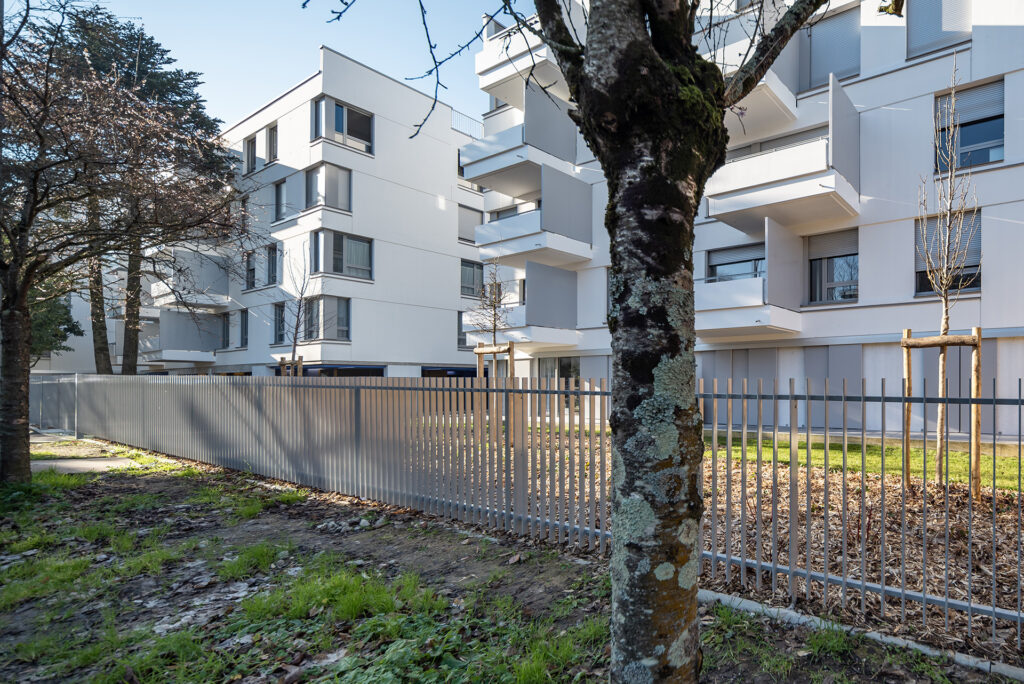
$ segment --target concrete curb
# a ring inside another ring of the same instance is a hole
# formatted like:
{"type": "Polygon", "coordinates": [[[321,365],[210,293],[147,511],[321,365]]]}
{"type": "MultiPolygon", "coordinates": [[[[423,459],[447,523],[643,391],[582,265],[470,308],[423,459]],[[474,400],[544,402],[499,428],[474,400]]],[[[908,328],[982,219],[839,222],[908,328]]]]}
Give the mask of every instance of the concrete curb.
{"type": "Polygon", "coordinates": [[[996,663],[955,651],[938,649],[906,639],[876,632],[848,626],[821,618],[802,614],[787,608],[771,607],[755,601],[702,589],[698,593],[698,601],[702,603],[718,602],[738,610],[758,615],[762,615],[781,622],[818,629],[840,629],[850,634],[856,634],[881,644],[915,650],[929,657],[945,657],[958,665],[988,674],[995,674],[1017,681],[1024,682],[1024,668],[1018,667],[1003,663],[996,663]]]}

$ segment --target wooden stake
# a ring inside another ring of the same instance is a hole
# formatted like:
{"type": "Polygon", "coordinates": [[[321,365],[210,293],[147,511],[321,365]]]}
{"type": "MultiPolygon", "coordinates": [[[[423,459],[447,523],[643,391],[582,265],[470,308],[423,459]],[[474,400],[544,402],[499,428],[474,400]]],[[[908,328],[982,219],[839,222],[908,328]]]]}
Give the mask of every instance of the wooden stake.
{"type": "MultiPolygon", "coordinates": [[[[976,501],[980,500],[981,492],[981,406],[977,403],[971,403],[971,414],[972,435],[971,444],[971,494],[976,501]]],[[[971,376],[971,397],[975,400],[980,399],[982,382],[981,373],[981,327],[974,327],[971,334],[978,340],[972,351],[971,376]]]]}
{"type": "MultiPolygon", "coordinates": [[[[911,403],[905,403],[903,414],[903,476],[905,481],[910,477],[910,466],[911,403]]],[[[911,346],[906,342],[911,339],[912,329],[904,329],[902,342],[903,354],[903,361],[904,397],[912,396],[912,378],[911,346]]],[[[883,404],[882,411],[886,410],[883,404]]]]}
{"type": "MultiPolygon", "coordinates": [[[[485,365],[484,354],[478,353],[476,354],[477,366],[477,378],[484,378],[484,369],[485,365]]],[[[478,349],[483,346],[483,342],[478,342],[478,349]]]]}

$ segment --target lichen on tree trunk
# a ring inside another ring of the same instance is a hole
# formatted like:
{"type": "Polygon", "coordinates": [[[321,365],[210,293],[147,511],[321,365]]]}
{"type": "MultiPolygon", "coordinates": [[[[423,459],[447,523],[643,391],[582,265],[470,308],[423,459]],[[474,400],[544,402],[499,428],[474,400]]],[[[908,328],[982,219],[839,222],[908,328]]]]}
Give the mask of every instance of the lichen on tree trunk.
{"type": "Polygon", "coordinates": [[[583,128],[596,143],[610,187],[606,223],[611,239],[612,342],[613,358],[612,407],[613,452],[612,543],[612,680],[628,682],[695,681],[701,669],[696,604],[700,563],[699,535],[703,506],[701,490],[703,455],[702,421],[696,401],[693,260],[694,219],[706,179],[723,162],[727,136],[716,97],[722,80],[717,68],[695,56],[689,66],[669,66],[639,45],[620,60],[614,89],[630,89],[629,98],[590,91],[581,98],[583,128]]]}

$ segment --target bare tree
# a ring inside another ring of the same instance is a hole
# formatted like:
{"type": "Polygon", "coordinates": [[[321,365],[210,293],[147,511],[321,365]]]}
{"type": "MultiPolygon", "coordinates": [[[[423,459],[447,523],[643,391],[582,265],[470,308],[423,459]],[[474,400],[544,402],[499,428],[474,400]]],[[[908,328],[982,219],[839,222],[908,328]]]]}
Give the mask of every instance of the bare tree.
{"type": "MultiPolygon", "coordinates": [[[[467,312],[467,321],[478,330],[486,332],[490,335],[492,345],[497,345],[498,333],[508,327],[508,313],[506,305],[506,298],[505,285],[501,278],[500,268],[494,259],[484,265],[484,277],[478,304],[467,312]]],[[[498,353],[492,355],[493,360],[492,375],[497,375],[496,371],[498,353]]]]}
{"type": "MultiPolygon", "coordinates": [[[[930,181],[922,177],[919,191],[918,248],[931,289],[939,298],[941,305],[939,336],[949,335],[951,309],[958,301],[961,291],[972,286],[980,273],[980,264],[969,272],[966,268],[971,244],[978,230],[976,199],[969,167],[961,167],[959,116],[956,109],[958,77],[955,61],[950,93],[936,109],[934,116],[934,133],[937,175],[930,181]],[[934,211],[930,198],[932,192],[935,198],[934,211]]],[[[946,404],[940,400],[937,405],[936,439],[937,451],[935,481],[942,480],[945,460],[946,404]]],[[[947,390],[947,346],[939,347],[938,376],[938,397],[945,398],[947,390]]]]}
{"type": "MultiPolygon", "coordinates": [[[[611,425],[613,436],[611,679],[615,681],[696,681],[701,667],[696,585],[702,558],[698,542],[703,509],[703,431],[696,399],[693,270],[694,220],[708,179],[724,163],[728,136],[725,115],[756,87],[790,40],[828,0],[752,0],[741,12],[750,28],[749,44],[732,68],[721,69],[719,55],[697,45],[725,28],[736,4],[694,0],[534,0],[537,22],[522,14],[511,0],[502,0],[490,19],[502,12],[514,21],[513,33],[535,35],[553,52],[574,105],[571,114],[604,172],[610,194],[604,221],[610,235],[612,309],[609,316],[613,361],[611,425]]],[[[448,60],[430,37],[425,0],[419,2],[435,84],[440,85],[440,69],[448,60]]],[[[449,53],[459,55],[482,35],[482,29],[449,53]]],[[[338,19],[354,2],[343,0],[338,19]]]]}

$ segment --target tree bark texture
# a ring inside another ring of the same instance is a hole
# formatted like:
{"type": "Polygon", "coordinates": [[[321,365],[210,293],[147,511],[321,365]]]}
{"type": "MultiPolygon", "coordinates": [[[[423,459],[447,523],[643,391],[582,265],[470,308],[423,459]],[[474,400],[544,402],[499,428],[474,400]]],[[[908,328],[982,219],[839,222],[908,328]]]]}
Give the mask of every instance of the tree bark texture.
{"type": "Polygon", "coordinates": [[[124,337],[121,370],[121,375],[136,375],[138,371],[138,360],[140,321],[141,289],[141,269],[142,263],[141,246],[135,240],[128,254],[127,263],[124,321],[124,337]]]}
{"type": "Polygon", "coordinates": [[[93,258],[89,264],[89,297],[93,347],[96,373],[108,375],[113,373],[109,349],[102,262],[99,258],[93,258]]]}
{"type": "Polygon", "coordinates": [[[611,423],[613,434],[612,560],[612,681],[628,682],[697,681],[701,663],[696,597],[701,560],[698,542],[703,508],[702,487],[703,443],[702,420],[697,407],[692,247],[695,216],[707,178],[723,163],[727,137],[719,100],[723,81],[717,68],[692,54],[689,61],[669,67],[642,37],[625,49],[602,85],[583,86],[579,97],[583,127],[605,169],[609,190],[606,225],[611,238],[611,262],[613,379],[611,423]]]}
{"type": "Polygon", "coordinates": [[[0,345],[2,352],[0,359],[0,482],[31,482],[29,428],[29,380],[30,376],[31,320],[28,306],[21,288],[5,288],[0,307],[0,345]]]}

